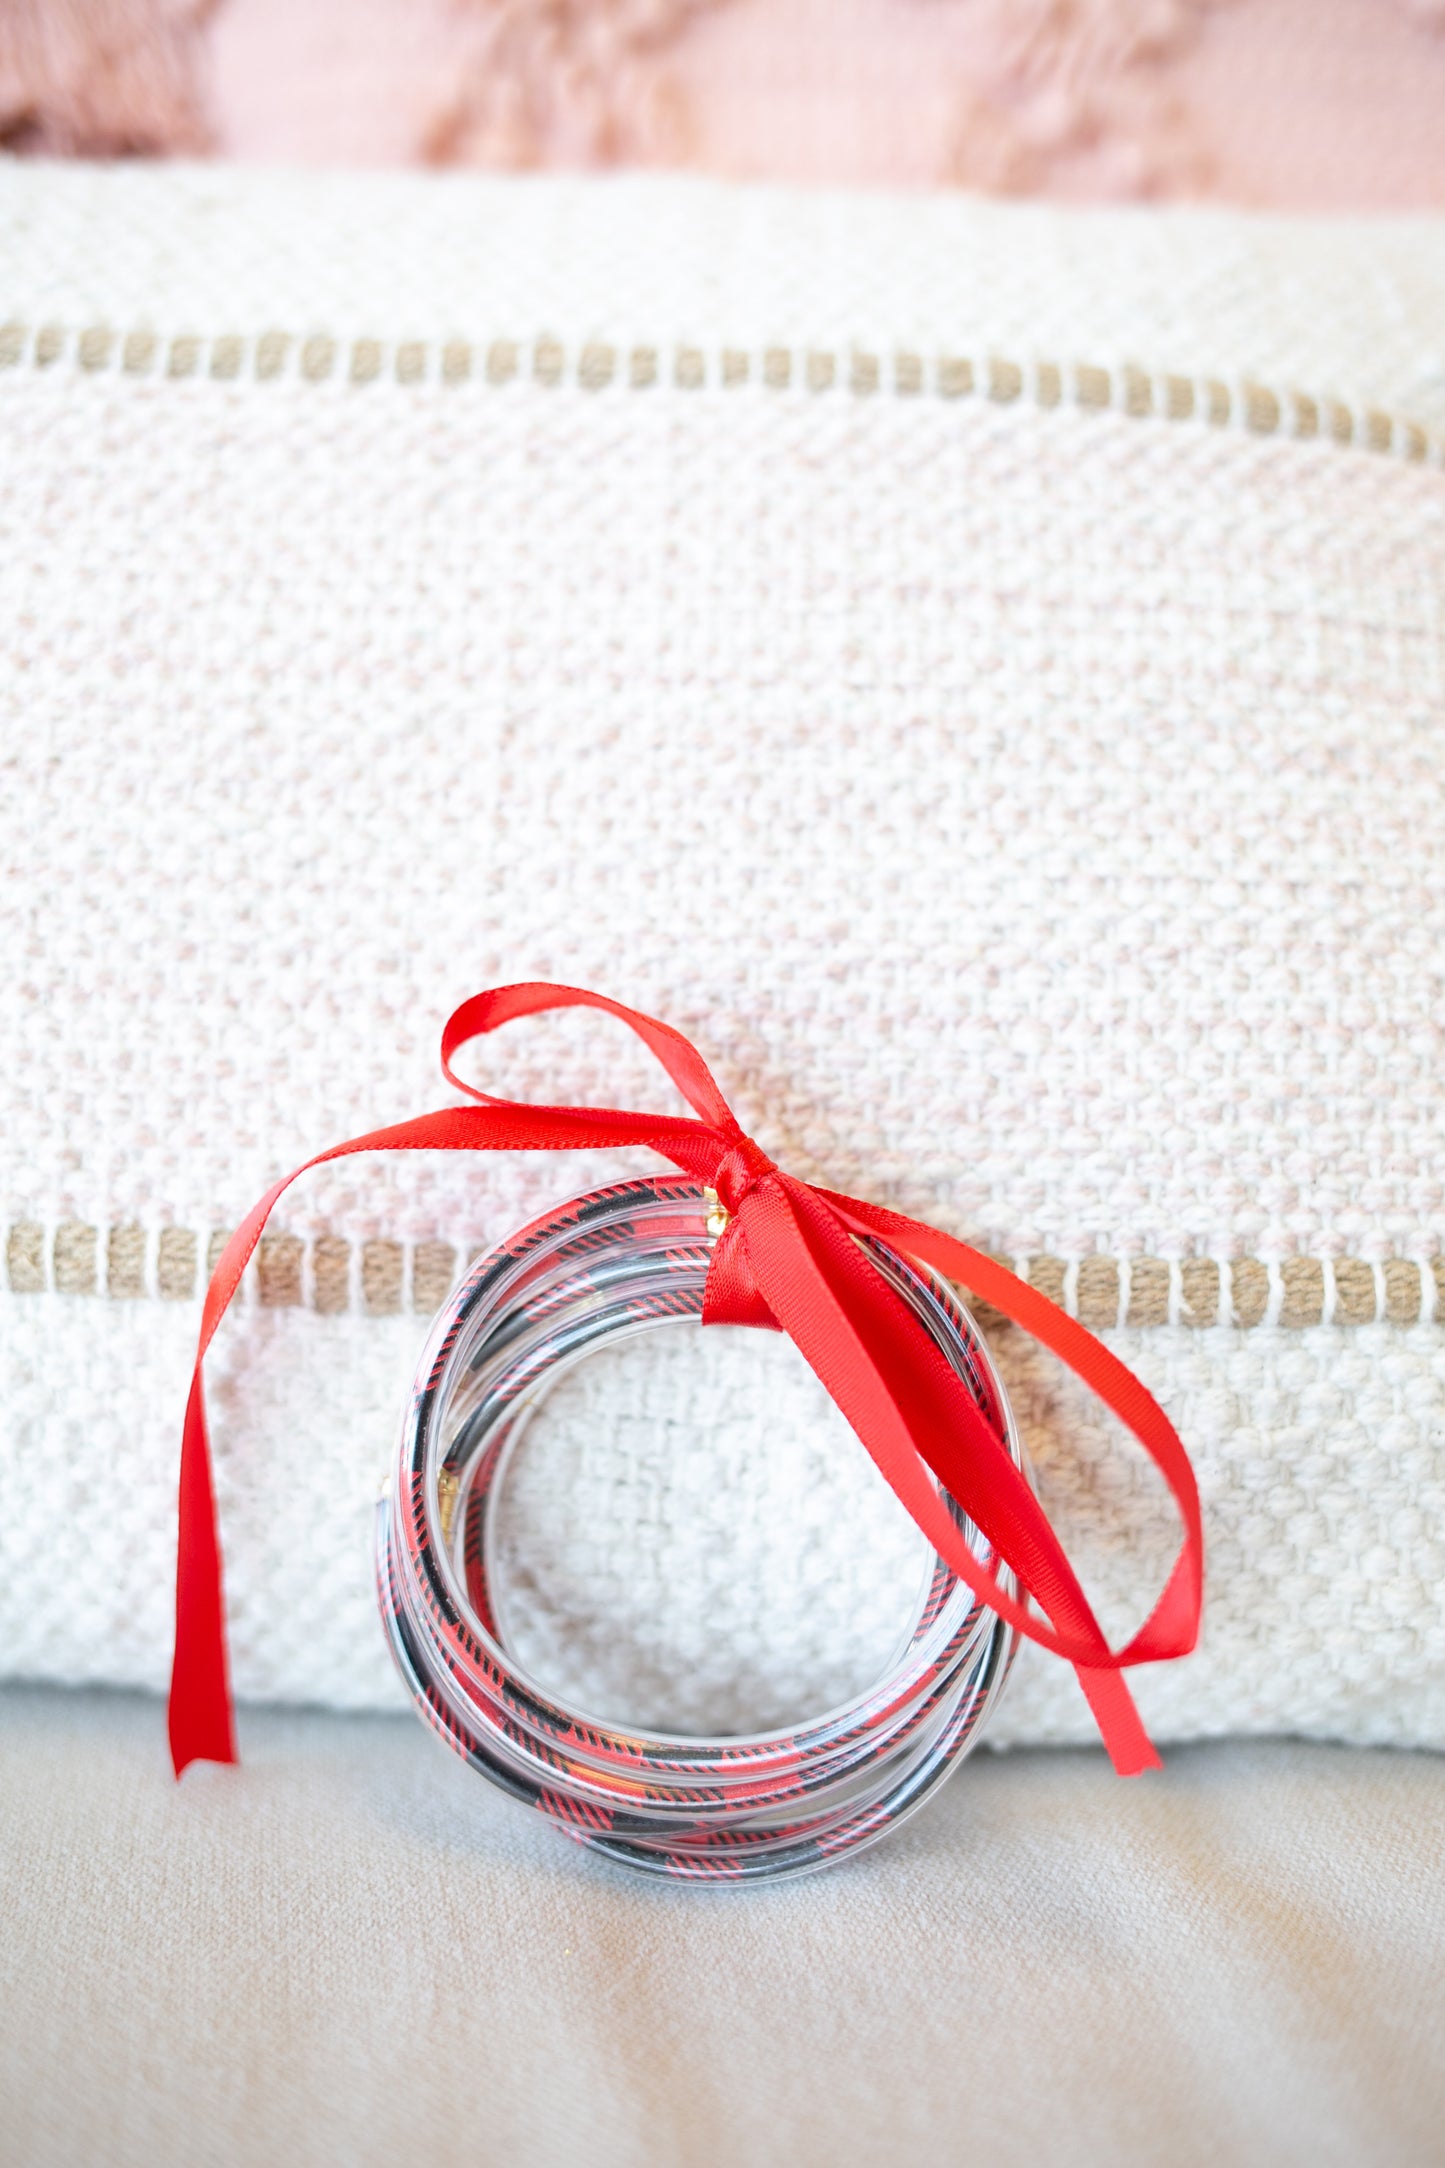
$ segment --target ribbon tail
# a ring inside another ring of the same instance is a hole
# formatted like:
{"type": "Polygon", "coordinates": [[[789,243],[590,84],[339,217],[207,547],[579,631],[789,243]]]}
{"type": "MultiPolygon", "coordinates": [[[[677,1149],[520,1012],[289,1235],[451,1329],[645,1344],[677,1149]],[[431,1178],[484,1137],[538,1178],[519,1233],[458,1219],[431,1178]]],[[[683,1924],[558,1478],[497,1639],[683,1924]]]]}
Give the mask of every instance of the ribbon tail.
{"type": "Polygon", "coordinates": [[[704,1327],[717,1324],[783,1330],[758,1288],[747,1254],[740,1222],[733,1218],[717,1242],[705,1287],[702,1321],[704,1327]]]}
{"type": "Polygon", "coordinates": [[[1172,1495],[1183,1529],[1183,1542],[1161,1597],[1119,1657],[1121,1664],[1174,1660],[1190,1653],[1197,1644],[1201,1621],[1204,1572],[1204,1535],[1197,1479],[1181,1440],[1159,1404],[1134,1374],[1081,1324],[994,1259],[925,1224],[843,1194],[819,1190],[818,1194],[856,1231],[874,1233],[983,1297],[1071,1368],[1132,1433],[1160,1471],[1172,1495]]]}
{"type": "Polygon", "coordinates": [[[1092,1713],[1115,1775],[1129,1778],[1161,1768],[1164,1763],[1150,1739],[1124,1672],[1117,1669],[1098,1669],[1075,1664],[1075,1674],[1092,1713]]]}
{"type": "Polygon", "coordinates": [[[179,1536],[176,1591],[176,1635],[168,1719],[170,1748],[177,1778],[196,1759],[233,1764],[237,1759],[228,1675],[220,1551],[200,1365],[192,1379],[184,1424],[179,1491],[179,1536]]]}
{"type": "Polygon", "coordinates": [[[221,1558],[201,1374],[204,1357],[277,1200],[300,1175],[326,1162],[358,1153],[388,1150],[544,1150],[627,1144],[647,1144],[684,1169],[705,1175],[717,1154],[709,1132],[697,1121],[603,1109],[544,1107],[490,1100],[481,1106],[442,1109],[350,1140],[321,1153],[274,1184],[231,1236],[212,1275],[203,1305],[196,1361],[184,1424],[180,1475],[175,1641],[169,1717],[172,1756],[177,1776],[194,1760],[237,1761],[226,1650],[221,1558]]]}
{"type": "Polygon", "coordinates": [[[1115,1767],[1126,1777],[1155,1765],[1155,1754],[1092,1611],[1031,1489],[938,1353],[837,1220],[807,1187],[780,1176],[744,1200],[738,1227],[763,1296],[929,1540],[980,1599],[1024,1635],[1064,1654],[1077,1670],[1115,1767]],[[1052,1621],[1049,1627],[973,1556],[926,1474],[931,1467],[1052,1621]]]}
{"type": "Polygon", "coordinates": [[[1129,1776],[1160,1765],[1121,1671],[1034,1495],[930,1342],[814,1193],[783,1178],[747,1196],[739,1219],[747,1255],[763,1295],[916,1521],[962,1579],[1016,1630],[1067,1657],[1078,1675],[1116,1772],[1129,1776]],[[925,1476],[928,1466],[996,1546],[1052,1623],[1048,1627],[972,1556],[925,1476]]]}

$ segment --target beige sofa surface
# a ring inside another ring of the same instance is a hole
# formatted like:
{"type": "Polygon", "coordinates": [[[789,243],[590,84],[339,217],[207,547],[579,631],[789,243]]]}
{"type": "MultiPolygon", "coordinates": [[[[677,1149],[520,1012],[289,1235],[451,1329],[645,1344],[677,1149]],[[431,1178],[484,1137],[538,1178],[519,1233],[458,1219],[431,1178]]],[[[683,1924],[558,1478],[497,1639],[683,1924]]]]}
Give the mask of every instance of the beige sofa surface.
{"type": "Polygon", "coordinates": [[[428,2168],[694,2168],[978,2162],[1058,2168],[1405,2168],[1437,2161],[1445,2100],[1445,1764],[1437,1756],[1259,1742],[1176,1749],[1163,1776],[1121,1785],[1096,1753],[981,1755],[891,1843],[821,1876],[767,1892],[706,1892],[633,1882],[490,1793],[410,1721],[247,1712],[240,1771],[203,1767],[172,1784],[158,1705],[145,1699],[10,1689],[0,1695],[0,2126],[16,2168],[421,2164],[428,2168]]]}

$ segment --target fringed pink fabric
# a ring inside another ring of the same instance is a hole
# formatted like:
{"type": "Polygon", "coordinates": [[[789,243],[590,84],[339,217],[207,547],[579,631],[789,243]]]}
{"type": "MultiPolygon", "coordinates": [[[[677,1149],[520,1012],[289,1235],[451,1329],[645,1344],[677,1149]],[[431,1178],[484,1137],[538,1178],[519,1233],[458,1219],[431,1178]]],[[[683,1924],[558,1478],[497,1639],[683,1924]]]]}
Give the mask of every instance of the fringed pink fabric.
{"type": "Polygon", "coordinates": [[[6,149],[96,157],[136,154],[197,153],[212,148],[212,133],[199,87],[202,61],[201,30],[214,0],[7,0],[0,8],[0,142],[6,149]]]}
{"type": "Polygon", "coordinates": [[[1317,211],[1428,209],[1445,203],[1445,0],[1011,0],[467,0],[0,0],[0,145],[83,155],[212,151],[233,158],[339,165],[429,163],[511,170],[632,166],[686,168],[732,178],[966,188],[987,193],[1065,200],[1187,200],[1317,211]]]}

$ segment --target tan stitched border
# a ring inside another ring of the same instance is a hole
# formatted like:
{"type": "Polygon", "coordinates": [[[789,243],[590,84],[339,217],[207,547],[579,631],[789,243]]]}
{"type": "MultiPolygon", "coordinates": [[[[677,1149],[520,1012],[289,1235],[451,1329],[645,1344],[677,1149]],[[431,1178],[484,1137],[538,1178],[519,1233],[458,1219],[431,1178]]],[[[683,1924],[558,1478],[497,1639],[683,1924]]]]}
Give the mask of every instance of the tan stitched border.
{"type": "Polygon", "coordinates": [[[644,390],[668,379],[683,389],[760,385],[771,390],[957,398],[978,395],[1006,405],[1017,401],[1240,427],[1254,434],[1314,439],[1445,465],[1445,439],[1385,410],[1246,380],[1047,361],[1026,363],[991,354],[841,351],[808,348],[587,343],[570,348],[546,334],[527,342],[499,337],[489,342],[357,339],[269,330],[257,336],[177,334],[13,322],[0,325],[0,369],[27,365],[44,371],[67,365],[89,374],[113,371],[137,377],[280,380],[365,386],[387,377],[403,385],[484,383],[497,388],[527,377],[549,387],[567,383],[598,393],[612,387],[644,390]]]}
{"type": "MultiPolygon", "coordinates": [[[[1089,1327],[1233,1324],[1237,1327],[1390,1324],[1408,1325],[1430,1316],[1445,1317],[1445,1254],[1427,1261],[1295,1258],[1282,1261],[1089,1257],[1073,1262],[1042,1254],[1026,1260],[1003,1259],[1089,1327]]],[[[12,1224],[5,1243],[6,1278],[10,1292],[190,1300],[199,1294],[200,1265],[212,1270],[227,1236],[125,1224],[105,1230],[70,1220],[48,1230],[37,1221],[12,1224]]],[[[355,1309],[368,1314],[435,1311],[464,1263],[464,1252],[447,1242],[379,1239],[354,1244],[343,1237],[263,1237],[253,1269],[254,1298],[269,1307],[305,1306],[327,1315],[355,1309]]]]}

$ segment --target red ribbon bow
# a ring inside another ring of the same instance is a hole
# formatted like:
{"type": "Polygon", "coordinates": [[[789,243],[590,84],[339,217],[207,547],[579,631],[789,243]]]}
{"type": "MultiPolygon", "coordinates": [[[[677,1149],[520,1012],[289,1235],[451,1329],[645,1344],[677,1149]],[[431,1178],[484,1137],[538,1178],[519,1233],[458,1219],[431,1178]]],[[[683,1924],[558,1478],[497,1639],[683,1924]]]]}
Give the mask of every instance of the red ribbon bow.
{"type": "Polygon", "coordinates": [[[487,991],[462,1004],[444,1026],[441,1061],[446,1078],[478,1104],[446,1108],[336,1145],[275,1184],[228,1241],[207,1290],[184,1429],[180,1484],[176,1646],[168,1718],[176,1774],[195,1759],[236,1760],[227,1664],[221,1570],[202,1386],[202,1360],[277,1199],[308,1168],[357,1152],[389,1150],[553,1150],[644,1144],[714,1190],[728,1218],[706,1280],[703,1322],[778,1326],[792,1338],[923,1532],[967,1585],[1021,1633],[1073,1663],[1117,1772],[1126,1776],[1159,1765],[1122,1673],[1130,1666],[1182,1657],[1196,1645],[1202,1600],[1203,1544],[1197,1481],[1178,1435],[1146,1388],[1084,1328],[989,1257],[909,1217],[806,1183],[784,1172],[743,1132],[698,1051],[674,1028],[602,996],[550,983],[527,983],[487,991]],[[1164,1474],[1184,1524],[1185,1539],[1155,1610],[1123,1649],[1112,1651],[1040,1505],[1000,1439],[924,1329],[853,1238],[872,1234],[974,1291],[1065,1361],[1133,1432],[1164,1474]],[[622,1110],[535,1105],[496,1098],[464,1083],[450,1065],[461,1045],[521,1015],[574,1006],[595,1007],[628,1023],[658,1058],[700,1118],[693,1120],[622,1110]],[[973,1557],[925,1469],[955,1498],[1033,1600],[1018,1601],[973,1557]]]}

